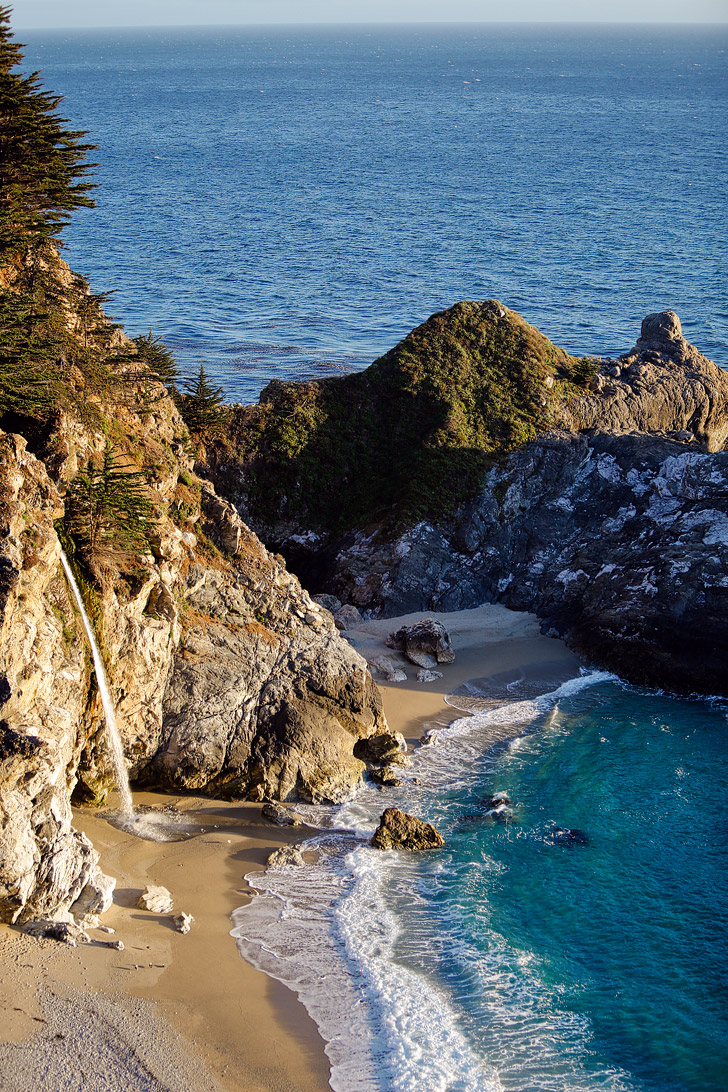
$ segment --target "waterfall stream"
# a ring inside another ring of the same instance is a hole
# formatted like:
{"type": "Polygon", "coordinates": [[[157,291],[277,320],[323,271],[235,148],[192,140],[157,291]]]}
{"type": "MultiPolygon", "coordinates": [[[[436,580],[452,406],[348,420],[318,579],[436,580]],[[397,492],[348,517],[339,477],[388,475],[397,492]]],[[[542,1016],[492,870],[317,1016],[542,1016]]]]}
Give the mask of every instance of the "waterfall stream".
{"type": "Polygon", "coordinates": [[[94,631],[83,602],[80,590],[75,579],[65,552],[61,549],[61,561],[81,614],[92,653],[96,676],[105,717],[109,755],[113,763],[120,802],[120,810],[125,818],[134,818],[133,802],[121,739],[117,724],[114,705],[109,688],[108,679],[101,654],[96,640],[94,631]]]}

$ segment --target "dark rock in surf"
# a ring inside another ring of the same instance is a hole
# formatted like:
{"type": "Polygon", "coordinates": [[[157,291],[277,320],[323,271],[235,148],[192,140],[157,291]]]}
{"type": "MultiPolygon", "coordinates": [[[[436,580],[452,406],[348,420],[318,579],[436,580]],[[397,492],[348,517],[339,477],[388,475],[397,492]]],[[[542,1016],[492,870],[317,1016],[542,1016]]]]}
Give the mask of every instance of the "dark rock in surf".
{"type": "Polygon", "coordinates": [[[586,846],[590,844],[590,838],[584,831],[577,828],[564,828],[556,827],[551,831],[547,837],[547,844],[571,847],[576,846],[586,846]]]}
{"type": "Polygon", "coordinates": [[[396,765],[386,765],[381,767],[371,769],[369,772],[370,779],[376,784],[382,787],[398,787],[402,785],[403,781],[399,775],[400,771],[396,765]]]}
{"type": "Polygon", "coordinates": [[[389,808],[383,812],[380,823],[371,840],[371,846],[380,849],[400,848],[414,850],[424,850],[442,847],[445,841],[434,826],[395,808],[389,808]]]}
{"type": "Polygon", "coordinates": [[[488,796],[482,798],[481,803],[486,809],[491,810],[511,806],[512,802],[508,796],[504,794],[496,794],[488,796]]]}

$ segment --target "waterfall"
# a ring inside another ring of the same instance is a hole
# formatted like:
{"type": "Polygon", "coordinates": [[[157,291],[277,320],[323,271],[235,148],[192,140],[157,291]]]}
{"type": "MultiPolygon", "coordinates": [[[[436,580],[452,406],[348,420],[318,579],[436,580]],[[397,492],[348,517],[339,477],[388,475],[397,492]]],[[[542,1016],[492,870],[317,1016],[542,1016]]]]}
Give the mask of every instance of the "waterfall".
{"type": "Polygon", "coordinates": [[[117,725],[114,706],[103,661],[88,614],[65,552],[61,548],[61,561],[81,614],[92,653],[96,676],[105,717],[109,753],[114,767],[122,814],[128,818],[134,818],[133,803],[121,738],[117,725]]]}

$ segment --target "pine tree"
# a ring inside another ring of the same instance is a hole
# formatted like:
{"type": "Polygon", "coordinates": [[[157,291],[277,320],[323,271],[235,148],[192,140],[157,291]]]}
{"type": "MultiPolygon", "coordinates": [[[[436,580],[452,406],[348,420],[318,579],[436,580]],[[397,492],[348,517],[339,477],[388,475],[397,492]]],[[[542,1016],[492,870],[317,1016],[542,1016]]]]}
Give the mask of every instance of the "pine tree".
{"type": "Polygon", "coordinates": [[[173,355],[167,348],[161,338],[154,335],[150,328],[148,335],[139,335],[133,339],[137,350],[138,358],[147,365],[151,377],[161,382],[170,390],[175,390],[180,373],[173,355]]]}
{"type": "Polygon", "coordinates": [[[38,72],[26,76],[12,70],[22,63],[22,47],[13,41],[9,25],[11,9],[4,5],[0,7],[0,266],[10,261],[22,263],[44,243],[57,237],[74,208],[94,205],[88,194],[93,185],[83,179],[93,165],[83,161],[94,145],[82,143],[85,132],[64,129],[65,121],[55,112],[62,99],[41,89],[38,72]]]}
{"type": "Polygon", "coordinates": [[[107,440],[101,464],[91,462],[79,472],[70,485],[66,506],[66,527],[90,570],[97,575],[107,566],[125,564],[134,553],[148,549],[147,535],[154,521],[154,509],[147,493],[145,475],[133,468],[119,463],[112,444],[107,440]]]}
{"type": "Polygon", "coordinates": [[[0,267],[3,288],[0,292],[0,411],[41,416],[57,401],[68,356],[69,335],[55,270],[57,257],[53,244],[74,208],[94,205],[88,194],[91,184],[83,179],[92,165],[83,160],[93,145],[82,143],[83,132],[64,129],[64,120],[55,113],[61,98],[41,90],[38,73],[25,76],[13,70],[22,62],[22,47],[11,40],[10,8],[0,4],[0,267]]]}
{"type": "Polygon", "coordinates": [[[178,402],[182,416],[191,432],[199,434],[219,431],[222,426],[222,416],[219,407],[225,403],[222,388],[213,386],[201,363],[197,376],[184,384],[185,391],[178,402]]]}

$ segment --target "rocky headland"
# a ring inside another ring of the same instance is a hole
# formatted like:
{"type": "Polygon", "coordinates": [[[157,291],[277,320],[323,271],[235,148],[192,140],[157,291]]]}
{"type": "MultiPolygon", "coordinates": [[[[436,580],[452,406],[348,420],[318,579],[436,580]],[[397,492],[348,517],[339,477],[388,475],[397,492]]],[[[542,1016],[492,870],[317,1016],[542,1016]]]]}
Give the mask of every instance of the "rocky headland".
{"type": "Polygon", "coordinates": [[[630,681],[680,692],[727,694],[728,551],[728,375],[683,338],[679,318],[671,311],[647,316],[635,347],[616,360],[578,360],[564,353],[494,300],[481,304],[461,304],[431,319],[362,376],[305,384],[271,384],[261,396],[261,407],[236,407],[231,435],[248,435],[248,447],[232,452],[226,444],[210,449],[208,472],[266,539],[284,553],[311,588],[381,617],[421,610],[453,611],[493,601],[539,614],[545,632],[561,637],[588,662],[611,669],[630,681]],[[260,511],[255,484],[270,477],[275,467],[290,484],[278,504],[260,511]],[[279,442],[284,412],[305,414],[300,450],[284,453],[279,442]],[[377,512],[370,502],[383,453],[386,505],[377,512]],[[370,452],[360,465],[360,479],[350,489],[350,469],[359,443],[370,452]],[[307,482],[334,478],[318,504],[307,482]],[[329,497],[343,494],[348,507],[333,520],[329,497]],[[419,425],[397,425],[411,405],[419,425]],[[393,405],[379,419],[376,410],[388,397],[393,405]]]}
{"type": "MultiPolygon", "coordinates": [[[[175,402],[139,350],[95,308],[92,337],[80,319],[94,303],[89,293],[85,310],[66,291],[65,332],[69,363],[38,407],[6,398],[0,424],[0,917],[6,921],[99,912],[109,903],[110,887],[98,870],[98,856],[88,840],[72,828],[71,803],[100,805],[114,782],[99,694],[83,626],[59,560],[64,546],[97,634],[108,671],[130,777],[137,786],[249,799],[337,802],[351,795],[367,765],[354,751],[359,740],[387,731],[380,696],[363,659],[340,635],[329,612],[315,603],[278,557],[268,552],[227,501],[192,470],[194,443],[175,402]]],[[[67,267],[51,250],[46,265],[60,291],[76,283],[67,267]]]]}

